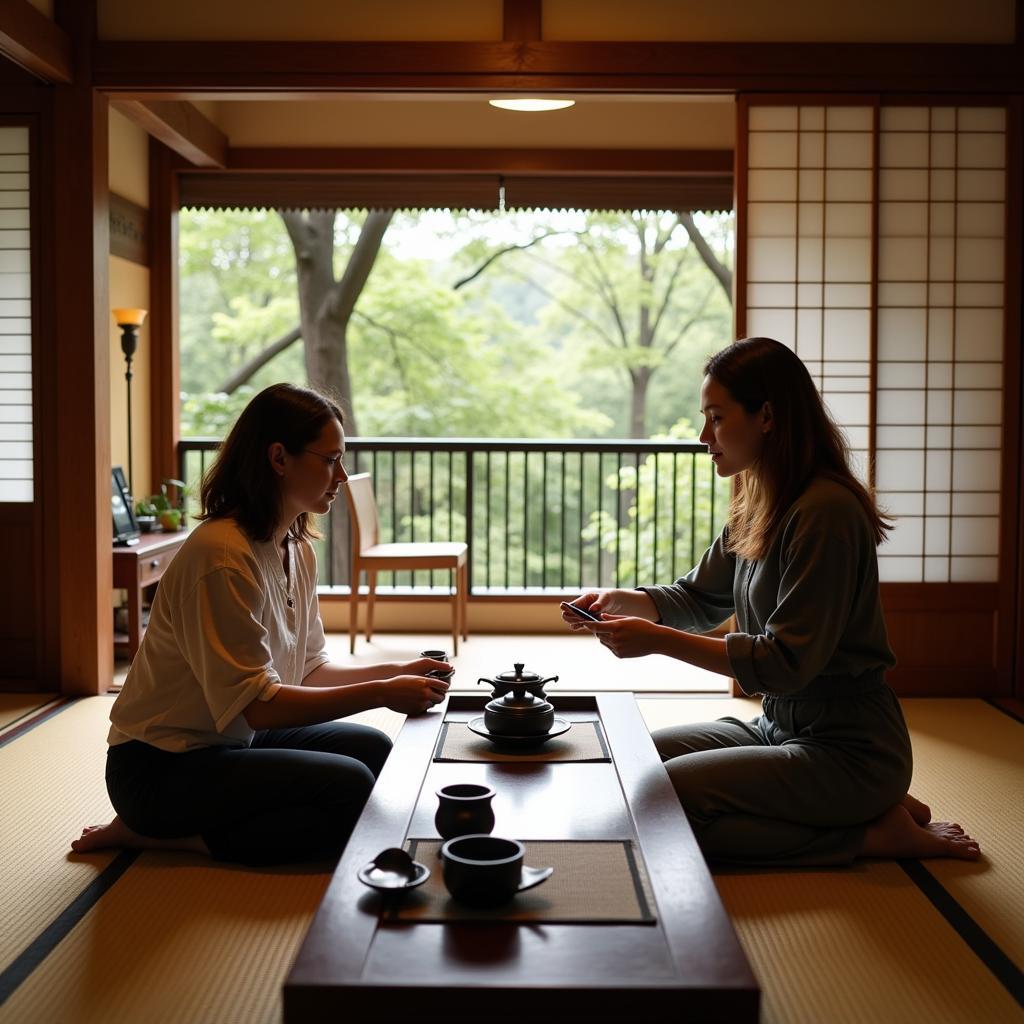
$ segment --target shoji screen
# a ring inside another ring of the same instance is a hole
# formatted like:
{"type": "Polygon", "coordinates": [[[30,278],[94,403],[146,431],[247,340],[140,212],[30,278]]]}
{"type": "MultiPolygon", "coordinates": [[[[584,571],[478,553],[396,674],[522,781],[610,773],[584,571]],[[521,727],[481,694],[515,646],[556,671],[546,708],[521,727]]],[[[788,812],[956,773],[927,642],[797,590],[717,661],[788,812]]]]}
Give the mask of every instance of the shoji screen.
{"type": "Polygon", "coordinates": [[[793,347],[811,372],[835,418],[847,429],[859,473],[867,480],[870,425],[871,360],[871,316],[874,108],[870,106],[754,106],[749,109],[747,201],[747,303],[746,334],[771,336],[793,347]]]}
{"type": "Polygon", "coordinates": [[[25,127],[0,127],[0,502],[31,502],[33,498],[31,342],[30,301],[29,196],[29,129],[25,127]]]}
{"type": "Polygon", "coordinates": [[[998,562],[1004,296],[1005,112],[1002,108],[954,107],[885,107],[880,110],[878,273],[878,390],[876,474],[880,500],[899,516],[892,540],[879,551],[882,579],[934,582],[998,580],[998,562]]]}
{"type": "Polygon", "coordinates": [[[987,107],[765,104],[752,100],[746,110],[745,228],[738,243],[746,249],[740,324],[746,335],[768,334],[793,347],[810,369],[835,417],[848,432],[862,478],[874,481],[882,504],[898,517],[896,530],[879,552],[883,582],[995,582],[998,578],[1004,296],[1005,110],[987,107]]]}

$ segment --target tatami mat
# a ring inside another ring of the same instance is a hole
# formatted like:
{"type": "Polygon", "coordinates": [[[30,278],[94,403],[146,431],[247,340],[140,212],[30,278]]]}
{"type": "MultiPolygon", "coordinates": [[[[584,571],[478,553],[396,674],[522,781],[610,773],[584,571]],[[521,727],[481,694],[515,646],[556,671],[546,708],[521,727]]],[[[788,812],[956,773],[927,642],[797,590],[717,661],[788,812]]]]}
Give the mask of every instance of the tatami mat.
{"type": "Polygon", "coordinates": [[[85,824],[107,822],[113,814],[104,785],[107,720],[112,702],[110,697],[93,697],[74,702],[40,725],[0,748],[0,823],[0,904],[3,908],[3,925],[0,929],[0,971],[6,967],[114,858],[113,851],[69,858],[69,844],[85,824]]]}
{"type": "MultiPolygon", "coordinates": [[[[558,674],[559,680],[548,688],[548,692],[638,690],[656,692],[728,692],[728,679],[660,654],[628,659],[618,659],[592,637],[584,634],[574,635],[567,630],[563,632],[547,634],[490,634],[472,633],[452,661],[456,671],[451,683],[454,689],[489,695],[489,691],[477,681],[513,668],[514,662],[523,662],[528,668],[546,675],[558,674]]],[[[355,655],[350,655],[348,634],[327,633],[327,651],[335,663],[367,666],[384,661],[403,661],[416,658],[425,649],[451,649],[451,634],[376,633],[369,644],[361,636],[357,642],[355,655]]],[[[558,620],[557,606],[552,605],[551,615],[558,620]]]]}
{"type": "Polygon", "coordinates": [[[350,716],[346,721],[370,726],[378,729],[385,733],[394,741],[397,737],[407,716],[384,708],[380,708],[350,716]]]}
{"type": "Polygon", "coordinates": [[[33,712],[40,709],[55,699],[55,694],[0,693],[0,732],[33,712]]]}
{"type": "Polygon", "coordinates": [[[323,865],[306,871],[293,869],[255,870],[218,865],[192,855],[144,853],[0,1009],[0,1023],[71,1022],[82,1024],[272,1024],[281,1019],[280,989],[330,878],[323,865]]]}
{"type": "Polygon", "coordinates": [[[749,721],[761,713],[761,701],[757,698],[707,698],[689,697],[667,698],[657,697],[637,699],[637,704],[650,731],[679,724],[711,721],[725,717],[735,717],[743,721],[749,721]]]}
{"type": "Polygon", "coordinates": [[[936,820],[958,820],[980,843],[985,858],[975,863],[946,860],[924,861],[925,866],[1022,971],[1024,966],[1024,725],[982,701],[933,700],[907,700],[902,703],[913,736],[915,764],[912,792],[930,805],[936,820]]]}
{"type": "MultiPolygon", "coordinates": [[[[0,1008],[0,1021],[207,1021],[272,1022],[280,1019],[280,986],[330,877],[321,869],[257,872],[216,865],[180,854],[143,855],[0,1008]]],[[[0,971],[7,967],[113,859],[115,851],[70,857],[68,844],[85,823],[107,822],[113,814],[102,783],[111,696],[80,700],[0,751],[0,772],[5,780],[0,805],[4,826],[0,840],[0,898],[5,909],[0,938],[0,971]]],[[[378,708],[350,718],[396,737],[406,716],[378,708]]]]}
{"type": "Polygon", "coordinates": [[[981,961],[977,959],[895,862],[867,862],[843,871],[803,871],[716,874],[715,883],[763,990],[762,1024],[920,1024],[1007,1024],[1024,1020],[1024,1012],[981,961]]]}

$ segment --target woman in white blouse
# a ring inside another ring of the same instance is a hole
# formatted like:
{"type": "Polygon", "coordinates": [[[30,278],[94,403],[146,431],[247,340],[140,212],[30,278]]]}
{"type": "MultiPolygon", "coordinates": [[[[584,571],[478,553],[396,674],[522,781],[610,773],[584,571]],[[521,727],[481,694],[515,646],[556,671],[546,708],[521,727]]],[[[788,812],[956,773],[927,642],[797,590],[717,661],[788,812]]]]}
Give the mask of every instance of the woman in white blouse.
{"type": "Polygon", "coordinates": [[[313,515],[327,513],[345,479],[343,416],[335,404],[312,390],[279,383],[256,396],[239,417],[202,485],[202,524],[190,535],[161,579],[145,638],[111,713],[106,783],[117,816],[108,825],[87,827],[71,848],[82,853],[105,847],[190,850],[222,860],[258,864],[337,858],[391,749],[389,738],[377,730],[336,720],[379,706],[414,715],[443,700],[448,683],[424,673],[451,667],[428,658],[359,668],[329,664],[316,592],[313,515]]]}

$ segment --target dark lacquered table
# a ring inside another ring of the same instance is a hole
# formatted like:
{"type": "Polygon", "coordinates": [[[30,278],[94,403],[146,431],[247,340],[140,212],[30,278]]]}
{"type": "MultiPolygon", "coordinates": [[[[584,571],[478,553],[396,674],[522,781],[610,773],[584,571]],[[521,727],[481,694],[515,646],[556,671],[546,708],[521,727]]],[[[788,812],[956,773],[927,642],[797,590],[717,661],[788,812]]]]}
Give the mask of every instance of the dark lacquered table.
{"type": "Polygon", "coordinates": [[[573,722],[599,718],[611,756],[611,763],[444,763],[432,761],[443,719],[466,721],[481,713],[486,697],[454,695],[429,713],[407,721],[343,855],[284,986],[285,1024],[326,1020],[487,1021],[650,1019],[662,1014],[678,1021],[757,1022],[760,991],[631,693],[603,693],[596,696],[553,696],[556,714],[573,722]],[[523,840],[633,840],[640,848],[656,904],[656,924],[416,923],[382,919],[387,902],[356,879],[357,871],[381,850],[412,838],[438,837],[433,825],[437,788],[451,782],[482,782],[494,788],[495,833],[523,840]]]}

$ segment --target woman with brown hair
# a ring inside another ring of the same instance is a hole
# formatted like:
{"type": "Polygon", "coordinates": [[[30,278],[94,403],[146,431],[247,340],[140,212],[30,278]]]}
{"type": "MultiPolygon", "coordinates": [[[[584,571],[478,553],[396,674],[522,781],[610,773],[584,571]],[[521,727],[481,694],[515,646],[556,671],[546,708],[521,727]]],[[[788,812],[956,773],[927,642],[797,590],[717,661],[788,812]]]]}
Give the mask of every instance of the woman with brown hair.
{"type": "Polygon", "coordinates": [[[106,783],[117,816],[109,825],[87,828],[71,847],[78,853],[111,846],[189,850],[223,860],[257,864],[338,858],[392,747],[389,738],[378,730],[337,720],[378,706],[414,715],[443,700],[448,683],[424,673],[451,667],[431,658],[362,668],[330,665],[317,600],[313,515],[328,513],[345,478],[342,415],[338,406],[315,391],[280,383],[254,397],[231,430],[202,486],[202,524],[190,534],[161,579],[143,643],[111,712],[106,783]]]}
{"type": "Polygon", "coordinates": [[[957,824],[931,821],[929,808],[908,794],[912,771],[911,743],[901,709],[883,674],[896,663],[888,643],[880,602],[876,548],[891,526],[851,471],[845,437],[830,417],[805,366],[785,345],[764,337],[738,341],[708,360],[701,392],[702,434],[719,476],[737,478],[726,527],[693,570],[673,584],[587,593],[575,602],[601,617],[590,624],[564,610],[563,617],[575,630],[590,629],[618,658],[660,653],[735,679],[746,695],[763,694],[762,715],[747,723],[734,718],[658,730],[652,735],[705,855],[713,861],[775,865],[846,864],[858,856],[978,858],[979,847],[957,824]],[[738,629],[722,638],[702,636],[736,613],[738,629]]]}

